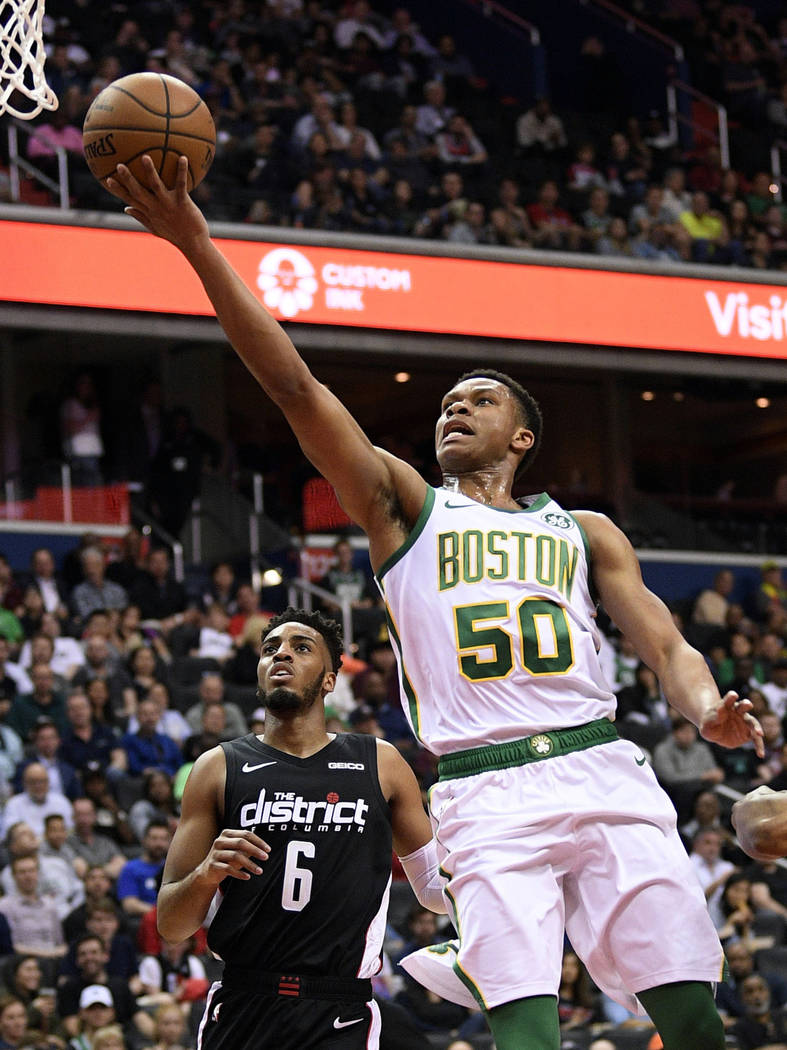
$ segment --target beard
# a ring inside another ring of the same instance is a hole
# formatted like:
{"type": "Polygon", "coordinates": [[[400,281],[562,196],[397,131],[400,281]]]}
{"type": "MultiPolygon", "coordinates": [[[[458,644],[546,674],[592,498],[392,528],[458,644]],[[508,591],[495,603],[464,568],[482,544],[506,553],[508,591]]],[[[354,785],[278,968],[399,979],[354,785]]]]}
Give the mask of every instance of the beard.
{"type": "Polygon", "coordinates": [[[320,696],[325,675],[325,672],[320,672],[318,676],[299,693],[285,686],[277,686],[270,691],[261,693],[261,699],[265,708],[276,716],[283,717],[306,713],[320,696]]]}

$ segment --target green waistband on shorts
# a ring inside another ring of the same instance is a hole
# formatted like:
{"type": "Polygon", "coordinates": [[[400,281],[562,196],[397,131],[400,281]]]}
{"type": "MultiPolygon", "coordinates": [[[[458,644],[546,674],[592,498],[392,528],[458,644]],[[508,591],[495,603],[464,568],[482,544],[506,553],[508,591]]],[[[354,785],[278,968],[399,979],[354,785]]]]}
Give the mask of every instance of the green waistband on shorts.
{"type": "Polygon", "coordinates": [[[466,777],[486,772],[532,763],[583,750],[618,739],[618,733],[614,723],[607,718],[601,718],[576,727],[555,730],[500,744],[483,746],[460,751],[440,757],[438,764],[439,781],[466,777]]]}

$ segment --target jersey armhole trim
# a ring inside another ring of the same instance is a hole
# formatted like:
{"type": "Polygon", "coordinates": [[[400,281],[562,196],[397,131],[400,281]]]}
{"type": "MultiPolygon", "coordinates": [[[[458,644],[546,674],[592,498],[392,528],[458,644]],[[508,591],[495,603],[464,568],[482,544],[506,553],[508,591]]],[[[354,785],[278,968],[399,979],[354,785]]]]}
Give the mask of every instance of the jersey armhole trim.
{"type": "Polygon", "coordinates": [[[384,562],[375,575],[378,582],[382,581],[383,577],[407,552],[415,543],[422,532],[433,509],[435,501],[435,489],[431,486],[427,485],[425,498],[418,518],[403,544],[384,562]]]}
{"type": "Polygon", "coordinates": [[[580,534],[584,548],[587,566],[587,572],[588,586],[591,598],[595,604],[599,604],[599,597],[595,585],[592,572],[592,557],[590,544],[586,532],[580,522],[571,512],[567,512],[576,526],[580,534]]]}

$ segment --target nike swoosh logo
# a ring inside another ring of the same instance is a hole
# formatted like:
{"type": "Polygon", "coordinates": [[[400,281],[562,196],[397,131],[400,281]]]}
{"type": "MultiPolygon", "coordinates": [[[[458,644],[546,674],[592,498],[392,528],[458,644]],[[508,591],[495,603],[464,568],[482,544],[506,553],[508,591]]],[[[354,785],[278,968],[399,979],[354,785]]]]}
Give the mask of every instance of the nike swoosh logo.
{"type": "Polygon", "coordinates": [[[647,759],[643,756],[642,758],[635,758],[635,761],[638,766],[642,766],[646,763],[647,759]]]}
{"type": "Polygon", "coordinates": [[[447,501],[445,504],[446,509],[456,509],[469,508],[473,506],[473,504],[453,504],[447,501]]]}
{"type": "Polygon", "coordinates": [[[242,767],[242,772],[251,772],[270,765],[276,764],[275,761],[268,762],[254,765],[249,765],[247,761],[242,767]]]}
{"type": "Polygon", "coordinates": [[[363,1018],[347,1021],[342,1021],[337,1017],[332,1024],[335,1029],[341,1029],[355,1024],[360,1023],[364,1020],[363,1018]]]}

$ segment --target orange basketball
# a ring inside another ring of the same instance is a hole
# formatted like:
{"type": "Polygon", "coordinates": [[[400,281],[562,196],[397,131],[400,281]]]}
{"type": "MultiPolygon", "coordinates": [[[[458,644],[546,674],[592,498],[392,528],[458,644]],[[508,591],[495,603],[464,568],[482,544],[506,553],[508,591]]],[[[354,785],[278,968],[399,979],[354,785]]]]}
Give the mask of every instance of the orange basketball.
{"type": "Polygon", "coordinates": [[[174,189],[178,156],[185,155],[189,161],[189,192],[205,177],[214,157],[216,136],[214,123],[207,106],[189,85],[171,76],[149,71],[126,76],[111,83],[95,98],[86,115],[83,127],[83,144],[86,161],[93,175],[102,183],[115,172],[117,164],[124,163],[138,179],[145,180],[140,158],[146,154],[152,158],[161,179],[168,188],[174,189]]]}

